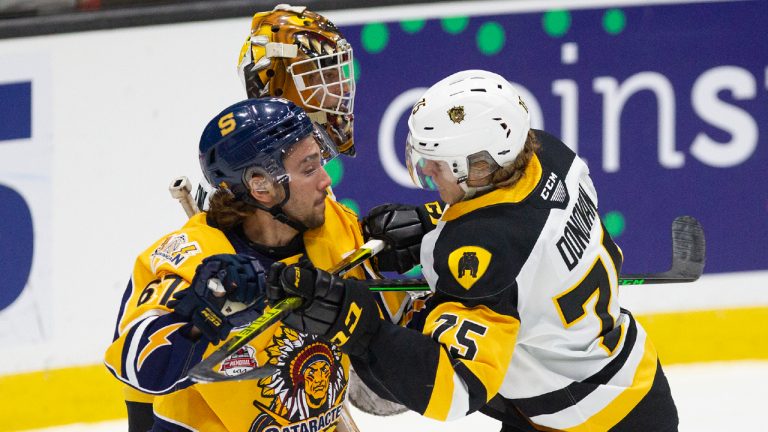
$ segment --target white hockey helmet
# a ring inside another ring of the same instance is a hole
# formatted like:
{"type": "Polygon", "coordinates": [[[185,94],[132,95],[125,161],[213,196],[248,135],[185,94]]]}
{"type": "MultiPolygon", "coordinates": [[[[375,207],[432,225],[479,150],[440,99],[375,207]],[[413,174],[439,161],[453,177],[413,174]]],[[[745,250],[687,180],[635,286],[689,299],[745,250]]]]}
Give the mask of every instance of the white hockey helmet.
{"type": "Polygon", "coordinates": [[[467,183],[470,168],[475,162],[484,161],[488,163],[487,176],[500,167],[515,160],[523,148],[530,128],[530,118],[527,107],[518,93],[508,81],[497,74],[481,70],[466,70],[451,75],[433,85],[414,106],[408,121],[409,133],[406,145],[406,160],[413,182],[419,187],[425,189],[436,189],[434,182],[422,169],[428,161],[434,161],[446,166],[467,194],[466,198],[473,196],[477,191],[492,187],[485,184],[479,188],[467,183]]]}

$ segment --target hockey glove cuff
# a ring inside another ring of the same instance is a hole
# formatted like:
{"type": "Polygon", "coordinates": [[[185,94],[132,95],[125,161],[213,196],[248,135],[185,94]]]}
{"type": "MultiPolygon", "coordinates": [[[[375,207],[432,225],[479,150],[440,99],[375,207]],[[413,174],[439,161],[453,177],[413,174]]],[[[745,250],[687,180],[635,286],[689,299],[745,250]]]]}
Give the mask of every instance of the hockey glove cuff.
{"type": "Polygon", "coordinates": [[[270,288],[270,301],[275,292],[283,291],[287,295],[300,296],[304,301],[304,305],[287,316],[283,322],[301,332],[319,335],[337,345],[347,354],[361,356],[367,351],[368,343],[379,327],[381,318],[378,305],[369,291],[362,283],[353,279],[344,280],[319,269],[308,269],[295,266],[286,266],[273,265],[273,269],[270,273],[270,284],[278,285],[270,288]]]}
{"type": "Polygon", "coordinates": [[[403,204],[386,204],[373,208],[363,220],[363,232],[366,240],[373,238],[384,240],[388,247],[372,259],[378,271],[393,271],[403,274],[420,263],[420,249],[422,237],[433,229],[442,211],[440,204],[435,201],[421,206],[415,206],[403,204]]]}
{"type": "Polygon", "coordinates": [[[167,304],[173,311],[190,322],[212,343],[216,344],[227,337],[234,326],[241,324],[240,316],[244,314],[251,316],[256,309],[259,313],[263,308],[263,302],[266,283],[263,268],[259,262],[249,257],[241,255],[221,254],[206,258],[197,268],[192,282],[188,288],[175,294],[173,299],[167,304]]]}

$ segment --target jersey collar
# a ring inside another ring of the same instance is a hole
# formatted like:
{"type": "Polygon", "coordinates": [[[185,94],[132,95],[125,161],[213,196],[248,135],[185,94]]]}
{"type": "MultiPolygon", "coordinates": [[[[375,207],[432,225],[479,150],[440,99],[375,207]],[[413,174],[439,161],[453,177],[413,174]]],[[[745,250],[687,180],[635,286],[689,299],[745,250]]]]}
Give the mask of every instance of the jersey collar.
{"type": "Polygon", "coordinates": [[[475,198],[457,203],[448,207],[443,215],[441,220],[448,222],[456,219],[466,214],[481,208],[499,204],[512,203],[518,203],[524,200],[533,191],[540,181],[542,174],[542,166],[536,154],[535,153],[527,166],[521,179],[511,187],[505,187],[499,188],[475,198]]]}

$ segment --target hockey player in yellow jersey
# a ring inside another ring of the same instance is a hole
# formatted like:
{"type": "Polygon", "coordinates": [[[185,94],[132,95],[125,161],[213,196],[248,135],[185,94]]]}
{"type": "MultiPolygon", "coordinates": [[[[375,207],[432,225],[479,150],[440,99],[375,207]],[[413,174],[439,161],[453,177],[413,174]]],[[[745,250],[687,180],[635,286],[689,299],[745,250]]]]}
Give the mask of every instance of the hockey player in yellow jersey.
{"type": "MultiPolygon", "coordinates": [[[[280,96],[288,99],[304,109],[312,119],[322,126],[333,140],[341,153],[354,156],[355,150],[353,139],[353,110],[355,87],[353,76],[352,49],[334,24],[322,16],[303,7],[280,4],[270,11],[258,12],[254,14],[249,34],[238,58],[237,68],[248,97],[271,97],[280,96]],[[297,84],[304,90],[299,92],[297,84]]],[[[144,431],[152,427],[152,395],[141,392],[127,385],[124,390],[127,408],[130,431],[144,431]]],[[[418,245],[410,240],[407,245],[414,251],[418,245]]],[[[121,311],[121,316],[125,316],[125,311],[121,311]]]]}
{"type": "MultiPolygon", "coordinates": [[[[260,364],[276,365],[280,372],[260,380],[195,385],[186,376],[188,370],[230,336],[230,331],[259,317],[265,308],[263,269],[278,260],[291,264],[306,256],[317,268],[330,268],[347,254],[364,243],[357,216],[327,196],[331,180],[321,165],[337,154],[335,145],[324,129],[311,121],[302,109],[285,99],[265,98],[244,100],[225,109],[206,126],[200,142],[200,164],[208,181],[216,188],[208,212],[193,216],[182,228],[161,238],[138,257],[122,304],[114,339],[105,356],[106,366],[119,380],[146,394],[154,395],[154,431],[229,431],[346,430],[339,425],[348,377],[348,359],[338,348],[320,338],[277,324],[222,363],[220,373],[237,375],[260,364]]],[[[399,303],[381,303],[381,312],[392,317],[401,312],[399,303]]],[[[359,267],[347,273],[358,278],[366,277],[359,267]]]]}
{"type": "Polygon", "coordinates": [[[268,278],[270,302],[289,294],[304,297],[306,306],[285,320],[303,331],[328,337],[349,354],[356,372],[378,393],[428,417],[449,421],[478,410],[503,422],[502,431],[677,431],[678,420],[676,408],[655,350],[644,330],[618,302],[618,279],[623,256],[602,225],[598,213],[598,198],[586,164],[561,142],[545,132],[530,129],[528,107],[512,86],[498,74],[470,69],[450,76],[432,86],[411,112],[405,156],[414,182],[421,188],[436,190],[448,205],[435,229],[422,237],[420,262],[433,294],[406,329],[379,318],[374,299],[360,281],[327,278],[323,271],[273,265],[268,278]]]}

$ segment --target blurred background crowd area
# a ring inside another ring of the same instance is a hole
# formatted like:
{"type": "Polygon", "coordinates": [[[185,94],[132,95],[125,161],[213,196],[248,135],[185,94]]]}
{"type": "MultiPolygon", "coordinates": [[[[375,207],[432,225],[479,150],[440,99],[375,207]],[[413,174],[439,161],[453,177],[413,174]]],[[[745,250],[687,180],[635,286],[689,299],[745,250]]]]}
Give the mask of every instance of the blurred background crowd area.
{"type": "Polygon", "coordinates": [[[107,9],[125,8],[150,5],[157,5],[177,3],[185,3],[180,0],[69,0],[0,0],[0,19],[6,19],[35,16],[88,11],[93,11],[107,9]]]}
{"type": "MultiPolygon", "coordinates": [[[[278,3],[290,3],[307,6],[312,10],[336,10],[366,8],[384,6],[399,6],[411,4],[413,0],[305,0],[301,1],[275,0],[0,0],[0,39],[121,28],[244,17],[252,15],[255,10],[270,10],[278,3]]],[[[453,0],[420,0],[419,3],[428,3],[453,0]]]]}
{"type": "MultiPolygon", "coordinates": [[[[214,4],[225,9],[247,9],[254,10],[279,3],[291,3],[287,1],[265,0],[152,0],[0,0],[0,20],[17,18],[21,18],[104,11],[116,11],[146,7],[193,8],[214,4]]],[[[366,6],[377,2],[346,0],[307,0],[297,2],[315,9],[335,9],[352,8],[366,6]]],[[[406,4],[407,0],[379,2],[389,4],[406,4]]]]}

